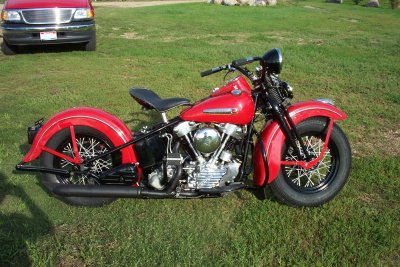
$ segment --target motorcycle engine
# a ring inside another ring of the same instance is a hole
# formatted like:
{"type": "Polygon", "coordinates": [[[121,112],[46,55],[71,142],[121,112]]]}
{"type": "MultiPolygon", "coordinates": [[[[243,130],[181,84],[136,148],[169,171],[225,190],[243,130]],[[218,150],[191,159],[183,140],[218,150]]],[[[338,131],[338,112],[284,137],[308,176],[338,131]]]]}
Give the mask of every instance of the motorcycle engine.
{"type": "Polygon", "coordinates": [[[233,182],[238,174],[241,163],[236,157],[231,146],[243,139],[247,128],[231,124],[212,124],[204,125],[193,122],[182,122],[174,128],[174,132],[180,137],[184,137],[196,158],[196,160],[186,162],[183,169],[187,176],[186,183],[182,189],[206,189],[225,186],[233,182]]]}

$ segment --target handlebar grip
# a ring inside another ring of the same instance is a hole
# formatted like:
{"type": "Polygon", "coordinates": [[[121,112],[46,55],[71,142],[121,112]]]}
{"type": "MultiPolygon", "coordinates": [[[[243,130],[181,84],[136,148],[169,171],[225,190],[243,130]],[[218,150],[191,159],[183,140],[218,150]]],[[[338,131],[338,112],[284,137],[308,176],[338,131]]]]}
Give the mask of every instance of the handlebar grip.
{"type": "Polygon", "coordinates": [[[204,77],[215,73],[220,71],[224,69],[225,66],[222,66],[214,68],[201,72],[200,75],[202,77],[204,77]]]}
{"type": "Polygon", "coordinates": [[[261,59],[258,57],[247,57],[245,58],[238,59],[233,61],[232,64],[234,66],[239,66],[251,63],[255,61],[257,61],[261,59]]]}

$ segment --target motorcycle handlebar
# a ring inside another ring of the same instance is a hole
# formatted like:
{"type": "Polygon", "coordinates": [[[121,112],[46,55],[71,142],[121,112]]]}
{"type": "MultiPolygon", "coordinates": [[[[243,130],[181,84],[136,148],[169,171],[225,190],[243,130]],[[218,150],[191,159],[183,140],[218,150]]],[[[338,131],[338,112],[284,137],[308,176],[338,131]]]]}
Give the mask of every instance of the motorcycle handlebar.
{"type": "Polygon", "coordinates": [[[228,65],[224,65],[226,66],[221,66],[207,70],[200,73],[201,77],[204,77],[218,72],[224,70],[228,68],[228,65]]]}
{"type": "Polygon", "coordinates": [[[232,65],[235,66],[239,66],[251,63],[257,61],[261,60],[261,58],[259,57],[245,57],[247,58],[243,58],[232,61],[232,65]]]}
{"type": "Polygon", "coordinates": [[[232,61],[232,63],[227,65],[221,66],[204,71],[200,73],[200,76],[203,77],[216,73],[223,70],[229,69],[235,71],[233,70],[238,69],[240,70],[239,66],[248,64],[256,61],[260,61],[262,59],[259,57],[245,57],[247,58],[243,58],[232,61]]]}

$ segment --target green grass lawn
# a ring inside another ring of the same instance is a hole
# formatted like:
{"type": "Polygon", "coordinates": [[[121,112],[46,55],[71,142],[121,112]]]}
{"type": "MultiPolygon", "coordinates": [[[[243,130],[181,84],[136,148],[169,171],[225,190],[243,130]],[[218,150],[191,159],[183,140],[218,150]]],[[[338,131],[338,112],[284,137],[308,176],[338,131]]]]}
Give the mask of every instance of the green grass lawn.
{"type": "Polygon", "coordinates": [[[93,53],[75,51],[35,49],[16,56],[0,56],[0,266],[20,265],[47,266],[170,266],[219,266],[320,265],[397,266],[400,260],[400,35],[400,12],[388,9],[369,9],[348,4],[338,5],[315,2],[299,1],[271,8],[227,7],[203,4],[191,4],[131,9],[96,8],[98,31],[98,51],[93,53]],[[191,200],[148,200],[122,199],[102,208],[82,208],[69,206],[48,195],[37,182],[39,176],[13,172],[14,165],[19,162],[27,151],[26,127],[41,117],[49,118],[54,113],[73,106],[94,106],[116,114],[134,130],[158,117],[153,113],[143,114],[128,93],[128,88],[135,86],[151,87],[163,97],[181,96],[197,100],[208,95],[212,88],[222,85],[222,74],[200,79],[199,72],[244,56],[261,55],[271,47],[281,47],[285,61],[282,75],[294,88],[296,101],[330,96],[350,117],[340,124],[348,135],[353,149],[353,169],[348,183],[336,199],[321,208],[297,209],[283,205],[272,197],[264,201],[257,200],[251,193],[243,191],[221,199],[191,200]]]}

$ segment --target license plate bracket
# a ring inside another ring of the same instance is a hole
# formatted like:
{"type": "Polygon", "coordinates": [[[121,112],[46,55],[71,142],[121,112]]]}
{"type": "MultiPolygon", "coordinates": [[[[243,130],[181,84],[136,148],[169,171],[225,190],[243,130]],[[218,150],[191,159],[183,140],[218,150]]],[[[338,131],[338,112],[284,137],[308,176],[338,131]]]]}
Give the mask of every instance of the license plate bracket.
{"type": "Polygon", "coordinates": [[[40,40],[43,41],[53,40],[57,40],[57,32],[55,31],[50,31],[46,32],[40,32],[40,40]]]}

